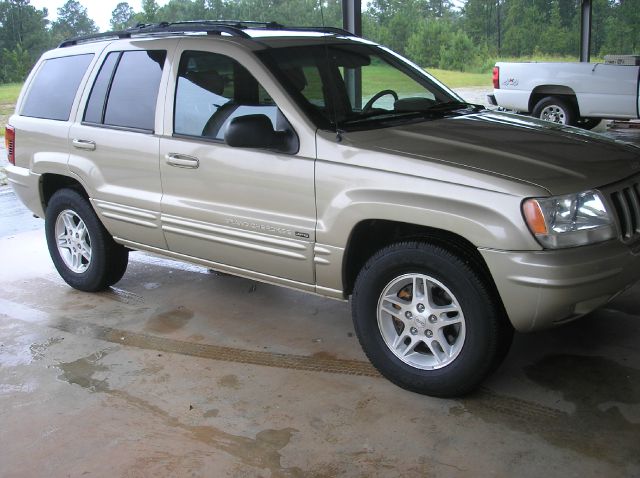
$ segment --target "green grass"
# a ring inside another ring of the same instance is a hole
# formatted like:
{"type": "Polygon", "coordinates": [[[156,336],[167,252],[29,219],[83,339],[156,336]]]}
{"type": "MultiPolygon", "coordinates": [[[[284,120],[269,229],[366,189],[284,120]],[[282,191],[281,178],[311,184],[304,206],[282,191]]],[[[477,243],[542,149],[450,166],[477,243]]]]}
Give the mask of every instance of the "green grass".
{"type": "Polygon", "coordinates": [[[443,83],[451,88],[470,87],[492,87],[492,77],[491,73],[487,74],[483,73],[471,73],[430,68],[426,68],[426,71],[443,83]]]}
{"type": "Polygon", "coordinates": [[[0,104],[15,104],[17,100],[19,94],[22,87],[22,83],[10,83],[0,85],[0,104]]]}
{"type": "MultiPolygon", "coordinates": [[[[422,90],[421,87],[408,77],[401,74],[393,69],[382,66],[371,66],[363,69],[363,96],[368,96],[376,93],[393,85],[392,89],[395,89],[399,93],[408,93],[422,90]]],[[[491,74],[470,73],[427,68],[426,69],[429,73],[446,85],[452,88],[467,87],[491,87],[492,83],[492,79],[491,74]]]]}
{"type": "Polygon", "coordinates": [[[22,84],[23,83],[12,83],[10,84],[6,84],[0,85],[0,136],[4,136],[4,131],[7,120],[13,113],[22,84]]]}

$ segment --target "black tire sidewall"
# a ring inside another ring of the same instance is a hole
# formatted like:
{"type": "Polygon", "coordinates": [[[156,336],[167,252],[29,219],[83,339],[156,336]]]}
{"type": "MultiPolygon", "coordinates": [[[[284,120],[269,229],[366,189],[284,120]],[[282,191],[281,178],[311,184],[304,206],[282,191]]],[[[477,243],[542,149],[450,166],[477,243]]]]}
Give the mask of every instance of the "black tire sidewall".
{"type": "Polygon", "coordinates": [[[478,275],[455,256],[442,249],[425,244],[417,243],[384,251],[373,257],[358,277],[352,299],[354,326],[363,349],[376,368],[386,377],[403,388],[425,394],[445,397],[462,395],[474,389],[495,366],[495,358],[498,353],[499,331],[499,313],[478,275]],[[425,370],[414,368],[400,360],[385,343],[377,323],[377,306],[380,295],[385,286],[397,277],[411,273],[418,273],[430,276],[444,284],[458,300],[465,318],[465,340],[461,352],[452,363],[439,369],[425,370]]]}
{"type": "Polygon", "coordinates": [[[108,286],[108,263],[109,251],[112,245],[112,239],[97,217],[88,201],[79,193],[70,189],[61,189],[54,194],[48,204],[45,217],[45,230],[48,247],[52,260],[59,274],[71,287],[81,290],[91,292],[101,290],[108,286]],[[55,228],[56,221],[60,213],[65,210],[70,210],[79,216],[86,226],[91,242],[91,260],[88,268],[85,272],[79,273],[73,271],[68,268],[61,256],[58,249],[55,228]]]}

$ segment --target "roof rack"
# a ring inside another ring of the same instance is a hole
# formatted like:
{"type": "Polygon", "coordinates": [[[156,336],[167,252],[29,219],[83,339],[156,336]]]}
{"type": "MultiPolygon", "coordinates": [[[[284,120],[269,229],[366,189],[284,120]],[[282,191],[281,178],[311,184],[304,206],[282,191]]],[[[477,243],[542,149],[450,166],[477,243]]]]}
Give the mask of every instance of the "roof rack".
{"type": "Polygon", "coordinates": [[[135,35],[165,34],[204,33],[211,35],[219,35],[223,33],[242,38],[252,38],[244,30],[248,29],[281,30],[307,32],[317,32],[349,36],[356,36],[343,29],[335,27],[303,27],[297,26],[289,27],[273,22],[242,21],[228,20],[197,20],[193,21],[165,22],[150,24],[139,24],[132,28],[120,31],[114,31],[80,36],[68,39],[59,44],[59,49],[85,42],[101,40],[130,38],[135,35]]]}

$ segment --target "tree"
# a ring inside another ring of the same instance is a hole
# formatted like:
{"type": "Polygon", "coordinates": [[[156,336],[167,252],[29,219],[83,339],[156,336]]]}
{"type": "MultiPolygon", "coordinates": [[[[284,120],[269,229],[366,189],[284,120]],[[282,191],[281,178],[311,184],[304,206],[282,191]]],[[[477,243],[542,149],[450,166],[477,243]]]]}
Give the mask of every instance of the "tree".
{"type": "Polygon", "coordinates": [[[142,11],[136,14],[135,17],[137,23],[153,23],[158,21],[158,11],[160,7],[155,0],[142,0],[142,11]]]}
{"type": "Polygon", "coordinates": [[[123,30],[133,26],[137,23],[134,18],[135,12],[131,6],[126,2],[122,2],[117,4],[115,8],[112,12],[112,17],[110,21],[111,26],[112,30],[123,30]]]}
{"type": "Polygon", "coordinates": [[[57,20],[52,23],[51,31],[52,35],[57,41],[61,41],[65,39],[88,34],[97,33],[98,29],[94,21],[88,16],[86,8],[81,5],[77,0],[68,0],[62,7],[57,10],[58,16],[57,20]]]}
{"type": "Polygon", "coordinates": [[[440,57],[442,46],[449,43],[452,35],[452,22],[442,18],[430,18],[419,23],[418,26],[408,39],[406,55],[419,65],[423,67],[437,67],[440,62],[440,57]]]}
{"type": "Polygon", "coordinates": [[[48,13],[46,8],[39,10],[29,4],[29,0],[5,0],[0,2],[0,83],[23,80],[26,75],[40,55],[53,45],[47,28],[48,22],[46,18],[48,13]]]}

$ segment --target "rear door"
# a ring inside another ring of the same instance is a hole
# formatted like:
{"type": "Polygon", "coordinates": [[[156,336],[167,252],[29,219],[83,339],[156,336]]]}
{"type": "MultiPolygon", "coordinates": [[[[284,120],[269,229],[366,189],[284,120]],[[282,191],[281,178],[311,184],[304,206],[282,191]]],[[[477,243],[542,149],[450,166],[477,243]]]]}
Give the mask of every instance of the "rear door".
{"type": "Polygon", "coordinates": [[[160,225],[160,209],[161,187],[158,161],[159,141],[158,130],[162,125],[163,95],[158,94],[166,80],[166,62],[175,48],[175,40],[131,43],[117,42],[105,51],[101,65],[87,86],[77,120],[71,127],[69,135],[70,169],[86,187],[95,209],[105,226],[114,237],[128,241],[163,248],[167,248],[160,225]]]}
{"type": "Polygon", "coordinates": [[[162,202],[162,224],[169,249],[175,253],[217,263],[234,272],[278,282],[313,283],[313,244],[315,233],[314,167],[315,145],[313,133],[301,137],[289,121],[285,101],[278,102],[281,92],[245,53],[232,54],[223,41],[209,42],[181,40],[168,88],[166,131],[173,131],[161,139],[160,148],[163,195],[162,202]],[[300,150],[294,154],[266,150],[233,148],[224,143],[224,131],[233,118],[249,114],[262,114],[268,117],[276,130],[288,130],[300,137],[300,150]]]}

